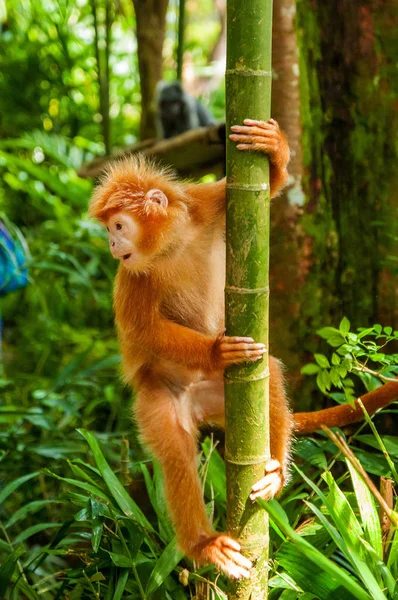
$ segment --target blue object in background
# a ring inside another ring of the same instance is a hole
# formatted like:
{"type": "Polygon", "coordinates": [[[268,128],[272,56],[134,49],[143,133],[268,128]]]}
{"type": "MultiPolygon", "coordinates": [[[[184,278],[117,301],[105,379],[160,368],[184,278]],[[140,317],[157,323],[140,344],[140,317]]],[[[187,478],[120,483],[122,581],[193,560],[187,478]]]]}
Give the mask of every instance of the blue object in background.
{"type": "Polygon", "coordinates": [[[0,219],[0,296],[4,296],[10,292],[14,291],[27,285],[28,281],[28,273],[26,265],[26,256],[22,245],[19,239],[13,239],[2,221],[0,219]]]}

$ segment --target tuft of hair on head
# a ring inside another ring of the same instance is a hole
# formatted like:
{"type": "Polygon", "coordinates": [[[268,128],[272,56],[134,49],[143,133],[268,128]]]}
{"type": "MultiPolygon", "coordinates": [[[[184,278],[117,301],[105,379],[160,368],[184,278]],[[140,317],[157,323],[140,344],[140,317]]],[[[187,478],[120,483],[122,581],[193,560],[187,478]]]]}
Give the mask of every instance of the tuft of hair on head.
{"type": "Polygon", "coordinates": [[[93,193],[89,206],[89,216],[94,217],[100,220],[113,211],[124,210],[135,212],[145,212],[145,194],[151,189],[160,189],[166,196],[170,206],[184,204],[186,197],[183,184],[177,178],[176,174],[171,168],[160,165],[154,160],[140,155],[133,155],[115,161],[109,164],[101,176],[98,184],[93,193]]]}

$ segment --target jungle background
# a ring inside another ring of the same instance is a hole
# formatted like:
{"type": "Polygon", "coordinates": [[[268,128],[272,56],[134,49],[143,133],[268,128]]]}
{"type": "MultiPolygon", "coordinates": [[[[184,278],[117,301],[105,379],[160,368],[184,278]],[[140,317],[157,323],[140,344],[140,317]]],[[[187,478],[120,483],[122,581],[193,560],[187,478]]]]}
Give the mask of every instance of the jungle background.
{"type": "MultiPolygon", "coordinates": [[[[56,0],[10,0],[0,3],[0,217],[18,246],[23,248],[29,275],[25,288],[1,296],[0,453],[0,597],[42,599],[71,598],[225,598],[225,581],[210,568],[191,564],[175,547],[173,531],[165,511],[160,473],[140,445],[130,417],[131,392],[120,383],[118,347],[113,326],[111,290],[116,265],[110,255],[104,230],[87,216],[87,203],[105,155],[117,155],[154,134],[154,91],[158,80],[174,81],[177,71],[179,2],[175,0],[56,0]]],[[[344,402],[392,381],[397,374],[398,190],[397,152],[398,62],[398,9],[394,0],[327,1],[309,0],[274,0],[272,114],[288,136],[292,152],[288,190],[272,204],[271,265],[271,351],[284,361],[289,394],[295,411],[314,410],[344,402]]],[[[325,433],[297,440],[294,459],[299,466],[273,514],[271,581],[271,598],[397,598],[398,540],[394,530],[394,515],[379,518],[380,499],[374,499],[366,479],[359,477],[325,433]]],[[[224,120],[225,4],[222,0],[185,0],[183,87],[208,107],[218,123],[224,120]]],[[[344,430],[351,448],[392,509],[394,500],[392,481],[398,482],[397,408],[393,404],[375,419],[377,430],[367,423],[344,430]]],[[[202,443],[201,473],[209,509],[219,529],[225,525],[225,476],[223,463],[212,436],[202,443]]],[[[216,159],[212,147],[201,146],[187,172],[164,148],[162,158],[178,167],[182,175],[205,179],[221,173],[223,147],[218,142],[216,159]]]]}

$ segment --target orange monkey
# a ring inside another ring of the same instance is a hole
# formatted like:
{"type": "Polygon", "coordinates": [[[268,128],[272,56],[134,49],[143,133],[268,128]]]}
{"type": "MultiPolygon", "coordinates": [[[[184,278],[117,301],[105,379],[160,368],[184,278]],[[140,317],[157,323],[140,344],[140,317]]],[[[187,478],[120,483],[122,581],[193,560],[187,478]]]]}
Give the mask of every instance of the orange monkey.
{"type": "MultiPolygon", "coordinates": [[[[203,563],[212,563],[232,577],[248,577],[251,562],[241,554],[239,543],[226,534],[215,533],[208,521],[197,471],[197,439],[199,426],[207,421],[223,424],[224,409],[223,372],[228,365],[260,360],[266,348],[249,337],[229,337],[219,333],[224,330],[225,233],[225,179],[214,183],[194,184],[178,181],[171,172],[141,158],[133,157],[111,165],[93,195],[89,213],[101,221],[108,229],[111,253],[120,261],[114,289],[114,310],[123,359],[124,376],[137,392],[135,411],[142,439],[161,463],[169,509],[176,528],[179,545],[189,556],[203,563]]],[[[292,427],[292,418],[286,403],[281,365],[270,356],[271,461],[267,465],[264,478],[253,486],[251,498],[269,498],[281,491],[286,475],[292,427]]],[[[234,126],[230,137],[241,151],[261,151],[269,157],[271,197],[275,197],[287,182],[288,144],[274,119],[265,122],[246,119],[243,126],[234,126]]]]}

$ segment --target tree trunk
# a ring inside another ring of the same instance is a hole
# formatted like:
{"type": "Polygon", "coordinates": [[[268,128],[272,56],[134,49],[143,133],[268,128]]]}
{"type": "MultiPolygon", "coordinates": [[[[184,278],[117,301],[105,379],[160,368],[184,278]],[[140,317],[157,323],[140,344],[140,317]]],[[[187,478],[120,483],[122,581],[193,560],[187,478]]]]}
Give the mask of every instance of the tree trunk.
{"type": "Polygon", "coordinates": [[[182,82],[183,74],[184,53],[185,39],[185,0],[179,0],[179,9],[178,32],[177,50],[176,63],[176,76],[177,80],[182,82]]]}
{"type": "MultiPolygon", "coordinates": [[[[248,499],[253,483],[263,477],[265,463],[269,457],[268,358],[268,353],[263,360],[250,366],[236,366],[227,370],[225,376],[226,410],[226,436],[225,453],[227,472],[227,530],[240,540],[244,553],[255,563],[250,579],[230,582],[229,598],[235,600],[263,600],[267,597],[268,551],[269,540],[267,514],[248,499]]],[[[264,156],[240,152],[227,140],[227,257],[226,300],[226,325],[228,335],[250,336],[268,346],[268,297],[269,231],[269,173],[264,156]]],[[[229,0],[227,7],[228,38],[227,43],[226,97],[227,103],[227,133],[232,124],[242,123],[245,118],[268,119],[270,115],[272,0],[229,0]]]]}
{"type": "Polygon", "coordinates": [[[289,380],[298,378],[301,365],[300,354],[297,350],[297,323],[300,318],[300,290],[305,278],[305,263],[302,256],[305,251],[299,223],[303,213],[304,195],[302,188],[303,166],[303,156],[301,142],[300,94],[299,77],[299,59],[295,24],[296,10],[296,0],[274,0],[273,17],[273,56],[272,61],[273,75],[271,115],[278,121],[281,128],[287,135],[290,149],[289,176],[289,183],[281,195],[273,201],[271,216],[271,248],[270,287],[272,291],[270,306],[270,327],[272,343],[271,351],[289,366],[289,380]]]}
{"type": "Polygon", "coordinates": [[[311,236],[311,280],[304,291],[303,302],[306,306],[306,321],[315,329],[328,321],[336,323],[345,314],[355,326],[366,326],[378,320],[381,313],[385,323],[398,327],[396,295],[397,273],[386,255],[396,255],[396,248],[390,247],[397,217],[397,194],[394,188],[394,173],[397,157],[396,138],[398,129],[397,106],[398,94],[395,71],[398,58],[396,39],[398,13],[394,0],[382,2],[371,0],[333,2],[329,0],[298,0],[298,16],[301,53],[304,144],[309,175],[308,188],[310,198],[307,207],[308,217],[304,227],[311,236]]]}
{"type": "Polygon", "coordinates": [[[138,60],[141,86],[141,118],[140,135],[142,140],[156,137],[154,97],[156,86],[163,76],[163,48],[166,26],[166,14],[169,0],[133,0],[136,18],[138,60]]]}

